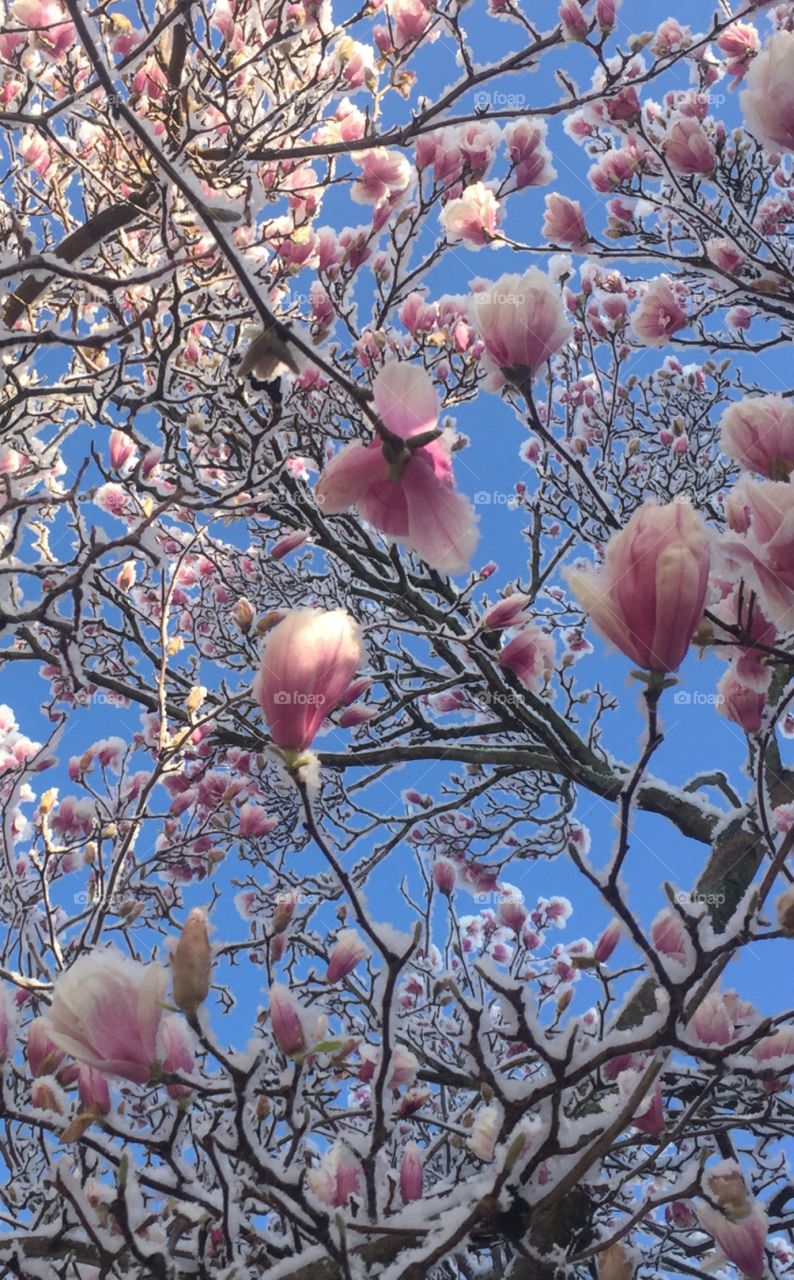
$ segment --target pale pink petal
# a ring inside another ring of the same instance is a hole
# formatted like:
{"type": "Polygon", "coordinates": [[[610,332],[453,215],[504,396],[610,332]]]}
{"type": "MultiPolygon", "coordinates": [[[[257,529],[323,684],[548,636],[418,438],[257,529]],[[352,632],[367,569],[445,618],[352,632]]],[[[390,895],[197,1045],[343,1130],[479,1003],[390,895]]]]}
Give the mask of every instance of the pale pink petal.
{"type": "Polygon", "coordinates": [[[315,490],[316,501],[324,513],[329,515],[343,512],[358,504],[370,488],[388,477],[388,466],[379,441],[371,444],[355,442],[344,447],[326,466],[315,490]]]}
{"type": "Polygon", "coordinates": [[[479,537],[475,513],[467,498],[445,483],[440,483],[431,469],[420,459],[415,459],[407,467],[403,477],[403,484],[408,510],[410,544],[427,563],[442,572],[453,574],[466,571],[479,537]]]}
{"type": "Polygon", "coordinates": [[[440,408],[437,394],[431,379],[422,367],[405,362],[393,362],[385,365],[376,378],[373,387],[375,408],[386,427],[395,434],[404,438],[433,429],[436,425],[440,408]]]}

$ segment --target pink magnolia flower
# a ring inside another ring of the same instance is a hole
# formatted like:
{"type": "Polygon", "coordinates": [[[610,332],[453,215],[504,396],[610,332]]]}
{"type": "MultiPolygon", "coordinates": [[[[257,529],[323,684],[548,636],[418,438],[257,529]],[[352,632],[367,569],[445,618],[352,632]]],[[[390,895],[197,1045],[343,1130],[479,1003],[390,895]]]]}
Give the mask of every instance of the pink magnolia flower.
{"type": "Polygon", "coordinates": [[[326,981],[330,984],[339,982],[351,972],[370,952],[369,948],[353,929],[348,929],[340,932],[330,954],[326,977],[326,981]]]}
{"type": "Polygon", "coordinates": [[[689,1029],[694,1039],[702,1044],[725,1046],[740,1038],[746,1028],[758,1018],[752,1005],[739,999],[735,991],[726,991],[712,990],[707,994],[693,1014],[689,1022],[689,1029]]]}
{"type": "Polygon", "coordinates": [[[507,125],[503,134],[515,182],[518,189],[546,185],[557,176],[552,164],[552,157],[546,145],[546,123],[521,120],[507,125]]]}
{"type": "Polygon", "coordinates": [[[264,808],[246,801],[241,807],[238,814],[238,824],[239,834],[244,838],[252,838],[267,834],[273,830],[278,824],[276,819],[270,817],[264,808]]]}
{"type": "MultiPolygon", "coordinates": [[[[666,1125],[662,1091],[658,1080],[654,1086],[650,1095],[640,1105],[639,1109],[632,1118],[631,1124],[642,1132],[655,1136],[662,1133],[666,1125]]],[[[636,1086],[637,1082],[633,1072],[629,1072],[632,1078],[628,1091],[629,1095],[636,1086]]],[[[623,1078],[619,1077],[619,1089],[623,1078]]]]}
{"type": "MultiPolygon", "coordinates": [[[[736,667],[732,663],[717,684],[718,701],[717,706],[718,712],[741,727],[748,734],[757,733],[761,728],[767,699],[766,693],[743,682],[737,673],[736,667]]],[[[771,682],[772,673],[770,669],[765,669],[767,676],[767,683],[771,682]]]]}
{"type": "MultiPolygon", "coordinates": [[[[326,514],[336,514],[355,506],[369,523],[386,535],[410,547],[432,567],[448,573],[463,572],[473,552],[478,538],[474,513],[467,499],[455,490],[450,450],[442,438],[399,454],[391,444],[384,446],[379,439],[366,444],[357,441],[344,447],[326,467],[316,489],[317,502],[326,514]]],[[[435,429],[439,411],[438,399],[431,380],[424,370],[406,363],[387,364],[376,377],[373,387],[375,408],[386,428],[403,441],[435,429]]]]}
{"type": "Polygon", "coordinates": [[[681,48],[688,46],[691,40],[691,33],[689,27],[683,27],[675,18],[667,18],[660,25],[656,32],[652,48],[654,53],[658,56],[671,53],[681,48]]]}
{"type": "Polygon", "coordinates": [[[794,621],[794,486],[787,482],[767,482],[762,484],[744,479],[740,491],[750,513],[750,529],[744,536],[724,535],[720,544],[722,557],[728,567],[742,574],[761,595],[765,611],[778,629],[787,631],[794,621]]]}
{"type": "Polygon", "coordinates": [[[746,257],[745,253],[728,238],[712,237],[705,242],[706,253],[712,262],[721,269],[731,274],[736,274],[744,262],[746,257]]]}
{"type": "Polygon", "coordinates": [[[536,626],[530,625],[519,632],[499,653],[499,664],[512,671],[525,686],[534,692],[538,692],[550,675],[554,667],[555,647],[553,638],[536,626]]]}
{"type": "Polygon", "coordinates": [[[746,79],[746,87],[740,95],[741,106],[750,131],[771,150],[794,151],[794,31],[780,31],[769,39],[763,51],[754,58],[746,79]]]}
{"type": "Polygon", "coordinates": [[[665,1219],[669,1224],[677,1229],[689,1230],[696,1225],[696,1217],[688,1202],[684,1200],[675,1200],[665,1206],[665,1219]]]}
{"type": "Polygon", "coordinates": [[[26,165],[40,178],[49,169],[52,159],[50,148],[46,140],[31,133],[24,136],[19,146],[19,154],[26,165]]]}
{"type": "Polygon", "coordinates": [[[424,1186],[424,1173],[422,1156],[420,1149],[415,1142],[410,1141],[406,1144],[403,1154],[400,1167],[400,1186],[403,1202],[407,1204],[422,1198],[424,1186]]]}
{"type": "Polygon", "coordinates": [[[509,376],[524,379],[535,374],[542,365],[571,338],[572,329],[566,318],[559,289],[551,278],[536,268],[529,268],[523,275],[506,274],[470,296],[472,319],[481,336],[486,351],[494,365],[509,376]]]}
{"type": "Polygon", "coordinates": [[[157,1043],[167,982],[167,971],[157,963],[145,965],[126,956],[113,947],[82,955],[55,982],[52,1004],[47,1016],[51,1040],[78,1061],[111,1075],[117,1075],[136,1083],[147,1083],[157,1058],[157,1043]]]}
{"type": "Polygon", "coordinates": [[[466,167],[475,180],[480,180],[492,164],[500,137],[498,124],[481,121],[474,121],[466,124],[454,131],[454,144],[466,163],[466,167]]]}
{"type": "Polygon", "coordinates": [[[274,1037],[279,1048],[286,1057],[294,1057],[304,1052],[321,1039],[326,1023],[325,1017],[303,1007],[285,985],[273,982],[270,987],[270,1017],[274,1037]]]}
{"type": "Polygon", "coordinates": [[[609,194],[618,188],[630,183],[635,174],[647,168],[655,168],[654,159],[651,153],[642,149],[634,141],[624,141],[623,145],[618,149],[608,151],[588,170],[587,177],[594,190],[602,194],[609,194]]]}
{"type": "Polygon", "coordinates": [[[109,450],[111,467],[115,470],[121,470],[136,452],[135,445],[128,435],[117,429],[113,429],[110,434],[110,443],[109,450]]]}
{"type": "Polygon", "coordinates": [[[499,899],[497,911],[497,917],[498,923],[516,934],[520,934],[527,922],[529,914],[524,905],[522,892],[514,886],[504,883],[499,886],[499,899]]]}
{"type": "Polygon", "coordinates": [[[357,203],[378,204],[382,201],[405,191],[410,184],[412,176],[412,168],[406,157],[398,152],[391,152],[384,148],[374,148],[363,153],[360,158],[361,176],[353,182],[350,192],[351,198],[357,203]]]}
{"type": "Polygon", "coordinates": [[[605,963],[610,957],[617,946],[623,935],[623,925],[619,919],[614,919],[606,928],[597,942],[594,951],[594,957],[597,963],[605,963]]]}
{"type": "Polygon", "coordinates": [[[589,33],[589,22],[578,0],[562,0],[559,6],[559,15],[563,30],[564,37],[568,40],[577,41],[585,41],[589,33]]]}
{"type": "Polygon", "coordinates": [[[750,308],[739,306],[730,309],[726,315],[726,320],[730,329],[740,332],[749,329],[755,314],[750,308]]]}
{"type": "Polygon", "coordinates": [[[765,1248],[769,1220],[763,1209],[747,1192],[738,1164],[734,1161],[723,1161],[703,1178],[706,1193],[719,1204],[720,1209],[706,1202],[697,1204],[697,1215],[701,1228],[712,1236],[725,1257],[735,1265],[748,1280],[761,1280],[767,1274],[765,1248]]]}
{"type": "Polygon", "coordinates": [[[378,707],[359,702],[351,704],[337,717],[337,724],[342,728],[354,728],[366,723],[378,714],[378,707]]]}
{"type": "Polygon", "coordinates": [[[710,536],[701,519],[687,503],[673,503],[661,507],[646,503],[633,514],[626,527],[608,540],[603,566],[597,571],[570,570],[567,575],[569,586],[601,634],[642,669],[669,673],[679,668],[703,613],[710,563],[710,536]]]}
{"type": "Polygon", "coordinates": [[[727,72],[734,77],[734,87],[744,76],[746,71],[761,46],[757,30],[754,26],[741,22],[735,22],[721,33],[716,42],[718,47],[728,58],[727,72]]]}
{"type": "Polygon", "coordinates": [[[553,192],[545,197],[546,210],[542,230],[543,235],[554,243],[569,245],[575,248],[582,248],[590,239],[585,223],[584,215],[579,202],[553,192]]]}
{"type": "Polygon", "coordinates": [[[38,1017],[30,1023],[27,1033],[27,1056],[31,1072],[35,1077],[52,1074],[55,1072],[65,1056],[65,1051],[51,1040],[49,1022],[43,1017],[38,1017]]]}
{"type": "Polygon", "coordinates": [[[716,162],[716,153],[713,145],[697,119],[685,118],[676,122],[670,129],[664,144],[664,154],[671,167],[680,173],[688,175],[713,173],[716,162]]]}
{"type": "Polygon", "coordinates": [[[721,418],[721,445],[724,451],[746,468],[774,480],[787,480],[794,467],[794,404],[777,394],[746,398],[729,406],[721,418]]]}
{"type": "Polygon", "coordinates": [[[645,346],[654,347],[662,347],[666,344],[670,336],[688,324],[688,316],[668,276],[664,275],[651,281],[647,287],[636,310],[633,315],[631,325],[636,340],[645,346]]]}
{"type": "Polygon", "coordinates": [[[14,19],[22,26],[36,32],[37,43],[41,49],[55,61],[62,61],[65,53],[75,43],[75,26],[70,22],[61,21],[67,16],[58,0],[15,0],[13,7],[14,19]]]}
{"type": "Polygon", "coordinates": [[[303,545],[310,536],[309,530],[298,530],[277,541],[270,550],[270,558],[276,561],[280,561],[287,555],[294,550],[303,545]]]}
{"type": "Polygon", "coordinates": [[[456,869],[454,863],[443,857],[437,857],[434,861],[432,870],[434,882],[436,886],[442,894],[449,896],[454,892],[456,885],[456,869]]]}
{"type": "Polygon", "coordinates": [[[413,1084],[420,1064],[415,1056],[410,1050],[399,1044],[393,1049],[390,1060],[390,1071],[388,1079],[389,1087],[394,1089],[405,1085],[409,1086],[413,1084]]]}
{"type": "Polygon", "coordinates": [[[651,938],[658,953],[686,967],[690,966],[695,957],[694,946],[679,914],[670,908],[665,908],[654,920],[651,927],[651,938]]]}
{"type": "Polygon", "coordinates": [[[610,32],[615,26],[617,10],[620,6],[621,0],[597,0],[596,9],[596,15],[599,26],[603,32],[610,32]]]}
{"type": "Polygon", "coordinates": [[[420,40],[431,23],[432,9],[422,0],[387,0],[384,6],[388,11],[392,21],[395,47],[400,50],[420,40]]]}
{"type": "Polygon", "coordinates": [[[363,1177],[363,1170],[360,1162],[342,1143],[337,1143],[323,1155],[318,1167],[307,1172],[306,1179],[310,1188],[321,1201],[332,1208],[340,1208],[346,1204],[350,1196],[358,1193],[363,1177]]]}
{"type": "MultiPolygon", "coordinates": [[[[752,1056],[763,1066],[780,1072],[782,1078],[794,1069],[794,1026],[780,1026],[772,1033],[762,1038],[751,1050],[752,1056]]],[[[768,1092],[775,1092],[786,1087],[786,1078],[764,1080],[761,1087],[768,1092]]]]}
{"type": "Polygon", "coordinates": [[[527,605],[531,603],[531,596],[517,591],[510,595],[505,597],[487,610],[482,619],[482,626],[489,630],[502,630],[528,620],[524,612],[527,605]]]}
{"type": "Polygon", "coordinates": [[[474,1120],[468,1142],[469,1149],[478,1159],[485,1163],[490,1163],[494,1157],[495,1148],[502,1121],[501,1110],[496,1104],[490,1104],[479,1108],[474,1120]]]}
{"type": "Polygon", "coordinates": [[[274,743],[285,750],[303,752],[310,746],[324,718],[332,712],[340,701],[364,655],[358,626],[344,610],[303,609],[291,611],[266,637],[259,672],[254,682],[254,691],[274,743]]]}
{"type": "Polygon", "coordinates": [[[460,198],[450,200],[441,211],[440,220],[449,240],[454,243],[461,240],[468,249],[479,249],[487,245],[495,245],[498,236],[497,227],[500,217],[500,206],[492,190],[480,181],[466,188],[460,198]]]}
{"type": "Polygon", "coordinates": [[[98,1115],[108,1115],[111,1109],[111,1100],[109,1086],[105,1075],[96,1069],[84,1063],[79,1064],[77,1080],[79,1097],[83,1108],[98,1115]]]}

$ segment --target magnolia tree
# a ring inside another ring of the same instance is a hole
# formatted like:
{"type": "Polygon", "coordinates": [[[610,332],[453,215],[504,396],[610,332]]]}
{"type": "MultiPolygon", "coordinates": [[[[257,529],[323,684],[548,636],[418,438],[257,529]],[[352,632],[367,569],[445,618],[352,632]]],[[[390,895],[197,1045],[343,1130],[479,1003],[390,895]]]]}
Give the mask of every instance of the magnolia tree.
{"type": "Polygon", "coordinates": [[[794,758],[786,741],[794,732],[794,402],[787,379],[794,328],[794,3],[670,4],[670,16],[636,0],[491,1],[171,0],[12,0],[0,38],[2,165],[0,537],[2,882],[0,952],[1,1274],[34,1280],[472,1278],[784,1277],[794,1261],[794,1183],[790,1169],[794,1013],[782,1007],[793,931],[794,758]]]}

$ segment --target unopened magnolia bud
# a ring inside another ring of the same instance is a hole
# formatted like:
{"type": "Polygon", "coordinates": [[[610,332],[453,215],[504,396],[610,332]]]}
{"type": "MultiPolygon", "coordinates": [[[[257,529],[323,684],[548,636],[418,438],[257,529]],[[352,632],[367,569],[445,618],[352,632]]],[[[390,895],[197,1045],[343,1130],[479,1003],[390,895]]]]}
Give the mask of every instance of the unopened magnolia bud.
{"type": "Polygon", "coordinates": [[[499,1108],[493,1104],[479,1109],[473,1123],[468,1145],[473,1154],[485,1164],[493,1160],[496,1142],[501,1122],[501,1114],[499,1108]]]}
{"type": "Polygon", "coordinates": [[[284,619],[285,615],[283,611],[274,610],[268,612],[257,620],[255,630],[258,635],[265,635],[270,631],[284,619]]]}
{"type": "Polygon", "coordinates": [[[171,961],[174,1001],[187,1016],[194,1016],[198,1008],[208,996],[212,963],[212,953],[209,939],[205,912],[198,907],[191,912],[173,951],[171,961]]]}
{"type": "Polygon", "coordinates": [[[128,560],[123,565],[116,578],[116,584],[118,588],[123,594],[127,594],[135,584],[137,575],[137,568],[135,560],[128,560]]]}
{"type": "Polygon", "coordinates": [[[625,1246],[619,1241],[613,1244],[599,1255],[597,1269],[598,1280],[632,1280],[636,1270],[635,1263],[625,1246]]]}
{"type": "Polygon", "coordinates": [[[93,1111],[87,1110],[79,1113],[73,1118],[60,1135],[60,1141],[67,1145],[79,1141],[95,1121],[97,1117],[93,1111]]]}
{"type": "Polygon", "coordinates": [[[563,1013],[569,1006],[573,997],[573,988],[569,986],[564,988],[558,998],[556,1005],[556,1011],[558,1015],[563,1013]]]}
{"type": "Polygon", "coordinates": [[[423,1192],[423,1163],[420,1149],[414,1141],[406,1144],[400,1167],[400,1185],[402,1198],[405,1204],[421,1199],[423,1192]]]}
{"type": "Polygon", "coordinates": [[[293,891],[279,896],[277,906],[273,916],[272,925],[273,933],[278,934],[284,932],[288,927],[292,919],[297,901],[297,894],[293,891]]]}
{"type": "Polygon", "coordinates": [[[327,983],[336,983],[351,973],[360,961],[370,954],[369,948],[354,930],[343,930],[339,934],[336,942],[330,954],[326,978],[327,983]]]}
{"type": "Polygon", "coordinates": [[[63,1115],[65,1108],[65,1099],[55,1083],[44,1079],[38,1079],[33,1082],[31,1093],[31,1101],[33,1106],[39,1109],[63,1115]]]}
{"type": "Polygon", "coordinates": [[[304,1052],[307,1046],[302,1009],[287,987],[276,983],[271,985],[270,996],[270,1015],[272,1031],[277,1044],[284,1056],[293,1057],[304,1052]]]}
{"type": "Polygon", "coordinates": [[[704,617],[699,624],[693,635],[692,642],[695,647],[701,648],[710,643],[714,640],[714,630],[710,621],[704,617]]]}
{"type": "Polygon", "coordinates": [[[47,815],[52,809],[57,801],[58,793],[58,788],[51,788],[43,793],[39,803],[39,813],[43,816],[47,815]]]}
{"type": "Polygon", "coordinates": [[[794,888],[790,888],[778,897],[776,904],[776,913],[780,929],[789,937],[794,937],[794,888]]]}
{"type": "Polygon", "coordinates": [[[241,597],[235,605],[232,614],[235,623],[241,632],[245,634],[249,631],[254,619],[254,611],[252,605],[246,597],[241,597]]]}
{"type": "Polygon", "coordinates": [[[191,719],[202,705],[206,698],[208,692],[206,687],[202,686],[193,686],[190,691],[186,700],[186,708],[191,719]]]}
{"type": "Polygon", "coordinates": [[[440,857],[433,862],[433,875],[434,883],[441,893],[449,896],[454,892],[456,881],[456,870],[454,864],[447,859],[440,857]]]}
{"type": "Polygon", "coordinates": [[[609,958],[616,947],[622,935],[622,926],[619,920],[613,920],[601,936],[596,944],[594,951],[594,958],[597,963],[603,963],[609,958]]]}
{"type": "Polygon", "coordinates": [[[261,1121],[270,1115],[272,1108],[269,1098],[263,1094],[258,1097],[256,1105],[256,1118],[261,1121]]]}

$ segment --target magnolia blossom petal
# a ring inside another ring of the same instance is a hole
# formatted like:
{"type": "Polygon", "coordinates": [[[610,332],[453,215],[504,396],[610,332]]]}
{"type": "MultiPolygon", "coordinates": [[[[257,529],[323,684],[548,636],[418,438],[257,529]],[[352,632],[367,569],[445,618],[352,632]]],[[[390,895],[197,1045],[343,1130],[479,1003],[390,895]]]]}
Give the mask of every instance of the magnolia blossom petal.
{"type": "Polygon", "coordinates": [[[48,1018],[52,1040],[79,1061],[109,1074],[121,1076],[137,1083],[146,1083],[157,1058],[157,1038],[162,1016],[168,974],[160,964],[143,965],[124,956],[115,949],[105,949],[81,956],[58,980],[48,1018]]]}
{"type": "Polygon", "coordinates": [[[781,148],[794,152],[794,31],[780,31],[771,38],[762,52],[753,59],[740,100],[749,129],[773,151],[781,148]]]}
{"type": "Polygon", "coordinates": [[[404,473],[403,485],[408,511],[410,543],[418,554],[432,567],[449,574],[464,572],[468,566],[478,541],[477,517],[468,499],[448,485],[439,482],[431,468],[417,458],[404,473]]]}
{"type": "Polygon", "coordinates": [[[358,504],[372,486],[387,481],[389,469],[380,443],[366,444],[356,441],[346,446],[327,463],[315,489],[315,500],[326,515],[341,513],[358,504]]]}
{"type": "Polygon", "coordinates": [[[436,426],[440,410],[439,399],[431,378],[423,367],[407,362],[392,362],[385,365],[376,378],[373,385],[373,397],[376,410],[384,424],[391,432],[404,438],[431,430],[436,426]]]}

